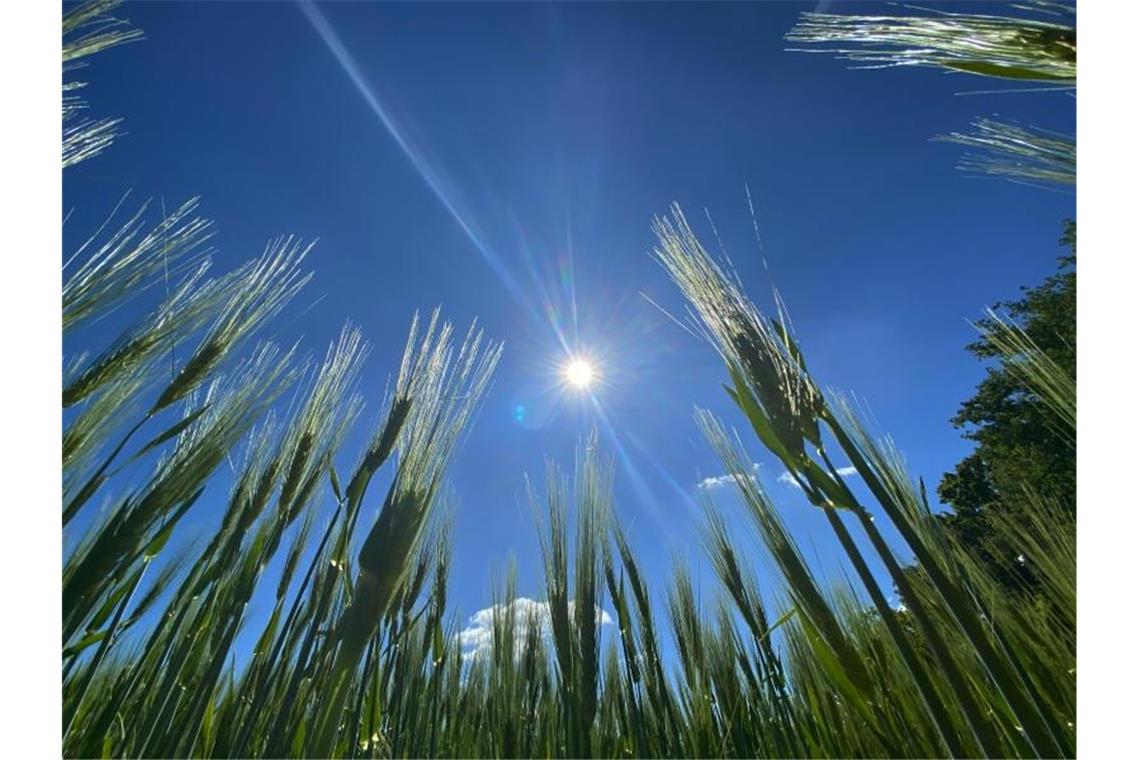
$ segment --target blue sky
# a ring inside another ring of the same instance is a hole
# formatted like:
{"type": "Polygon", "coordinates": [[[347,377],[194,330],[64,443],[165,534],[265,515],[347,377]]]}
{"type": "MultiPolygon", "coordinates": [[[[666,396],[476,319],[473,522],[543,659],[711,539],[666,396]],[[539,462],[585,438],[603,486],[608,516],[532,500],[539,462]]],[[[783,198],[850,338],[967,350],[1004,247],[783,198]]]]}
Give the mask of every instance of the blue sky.
{"type": "MultiPolygon", "coordinates": [[[[707,208],[752,297],[766,308],[771,284],[781,290],[812,368],[820,381],[861,396],[930,489],[970,448],[947,422],[984,373],[962,348],[974,337],[966,319],[1054,271],[1062,220],[1074,214],[1073,195],[964,176],[954,169],[958,148],[928,140],[987,114],[1072,133],[1075,100],[1063,92],[962,95],[995,82],[922,70],[854,71],[830,56],[787,52],[783,37],[807,4],[323,4],[316,13],[287,2],[130,3],[120,12],[146,32],[147,40],[96,56],[84,74],[95,113],[123,115],[128,134],[107,153],[64,174],[65,250],[101,221],[128,187],[136,199],[163,197],[168,206],[201,194],[203,212],[217,222],[218,265],[228,269],[260,253],[267,239],[286,232],[317,239],[314,282],[270,332],[285,341],[299,336],[319,355],[347,319],[361,325],[374,347],[363,377],[370,420],[402,349],[412,312],[439,305],[460,326],[474,319],[508,347],[494,384],[453,466],[455,559],[451,596],[465,616],[489,603],[492,578],[514,554],[524,595],[542,591],[538,547],[522,475],[541,478],[546,456],[571,468],[575,446],[594,425],[617,458],[616,509],[661,593],[674,554],[699,569],[697,483],[723,472],[693,423],[693,406],[709,407],[731,424],[743,423],[721,389],[724,374],[713,352],[667,320],[642,294],[677,314],[681,298],[651,257],[650,220],[677,200],[711,247],[707,208]],[[565,353],[559,338],[599,358],[598,406],[554,388],[565,353]],[[744,187],[749,187],[769,272],[763,270],[744,187]]],[[[830,573],[838,568],[825,520],[778,479],[781,470],[755,446],[760,475],[813,560],[830,573]]],[[[354,455],[367,432],[361,423],[347,449],[354,455]]],[[[885,10],[873,4],[840,4],[844,11],[885,10]]],[[[207,506],[192,523],[205,531],[212,517],[207,506]]],[[[741,542],[761,555],[741,521],[741,542]]],[[[706,597],[716,589],[701,570],[706,597]]]]}

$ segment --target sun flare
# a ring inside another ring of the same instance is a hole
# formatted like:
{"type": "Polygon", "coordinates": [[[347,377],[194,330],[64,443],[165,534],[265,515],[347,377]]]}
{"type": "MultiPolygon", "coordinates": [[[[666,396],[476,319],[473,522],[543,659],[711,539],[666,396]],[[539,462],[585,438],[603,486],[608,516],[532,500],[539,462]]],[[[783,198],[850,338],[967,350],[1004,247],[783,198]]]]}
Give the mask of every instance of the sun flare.
{"type": "Polygon", "coordinates": [[[593,365],[589,362],[581,358],[574,358],[564,367],[564,376],[567,383],[573,387],[580,390],[584,390],[590,387],[595,380],[596,374],[593,365]]]}

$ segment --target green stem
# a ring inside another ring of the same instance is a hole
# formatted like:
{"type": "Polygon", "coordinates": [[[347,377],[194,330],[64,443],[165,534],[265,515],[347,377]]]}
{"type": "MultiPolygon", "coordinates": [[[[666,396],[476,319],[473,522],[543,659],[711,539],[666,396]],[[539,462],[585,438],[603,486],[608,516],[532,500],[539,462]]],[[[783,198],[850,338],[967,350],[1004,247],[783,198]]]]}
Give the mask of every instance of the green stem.
{"type": "MultiPolygon", "coordinates": [[[[1019,680],[1008,663],[999,656],[981,626],[977,612],[963,597],[959,588],[946,576],[918,533],[906,517],[905,511],[889,494],[876,474],[865,461],[859,448],[827,409],[822,416],[862,478],[914,553],[918,562],[926,571],[934,586],[963,632],[970,641],[991,678],[1019,720],[1031,745],[1039,757],[1058,757],[1067,755],[1065,749],[1058,744],[1053,733],[1046,728],[1038,700],[1025,694],[1019,686],[1019,680]]],[[[1032,696],[1032,688],[1021,682],[1020,687],[1027,688],[1032,696]]],[[[871,525],[869,518],[864,524],[871,525]]]]}
{"type": "Polygon", "coordinates": [[[112,643],[120,621],[148,567],[150,563],[145,563],[131,582],[130,588],[119,605],[109,627],[107,635],[102,641],[85,674],[84,679],[78,693],[65,713],[64,718],[64,736],[65,740],[70,733],[75,719],[84,700],[91,683],[99,667],[109,650],[112,643]]]}
{"type": "MultiPolygon", "coordinates": [[[[958,758],[965,757],[967,753],[943,703],[900,626],[884,595],[835,508],[823,506],[823,511],[860,577],[915,683],[929,714],[933,718],[941,738],[950,756],[958,758]]],[[[988,747],[983,737],[975,729],[975,735],[988,754],[995,755],[996,746],[988,747]]],[[[969,717],[973,717],[977,706],[963,707],[969,717]]]]}

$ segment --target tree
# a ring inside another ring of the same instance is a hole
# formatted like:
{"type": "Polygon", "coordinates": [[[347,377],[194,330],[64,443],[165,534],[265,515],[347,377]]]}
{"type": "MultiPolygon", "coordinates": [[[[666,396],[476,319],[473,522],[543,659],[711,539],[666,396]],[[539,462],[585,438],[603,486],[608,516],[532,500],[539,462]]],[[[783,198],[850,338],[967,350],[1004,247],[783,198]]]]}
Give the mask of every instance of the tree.
{"type": "MultiPolygon", "coordinates": [[[[942,517],[948,528],[1012,591],[1031,592],[1035,584],[1031,567],[993,525],[998,515],[1015,517],[1034,506],[1025,486],[1032,485],[1034,497],[1055,503],[1075,516],[1076,459],[1072,439],[1056,429],[1042,401],[1029,389],[989,340],[984,337],[966,348],[980,360],[999,360],[989,367],[974,396],[963,403],[951,422],[979,446],[942,479],[937,493],[954,511],[942,517]]],[[[1076,225],[1067,220],[1061,242],[1070,252],[1059,259],[1059,271],[1034,288],[1023,288],[1022,299],[999,305],[1044,352],[1075,379],[1076,371],[1076,225]]]]}

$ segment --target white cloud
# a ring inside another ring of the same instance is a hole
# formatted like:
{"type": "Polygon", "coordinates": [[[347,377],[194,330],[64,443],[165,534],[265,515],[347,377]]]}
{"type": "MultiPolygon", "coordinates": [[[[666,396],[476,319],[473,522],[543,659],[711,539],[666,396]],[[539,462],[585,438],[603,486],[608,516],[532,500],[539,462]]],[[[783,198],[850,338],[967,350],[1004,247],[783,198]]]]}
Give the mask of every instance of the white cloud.
{"type": "MultiPolygon", "coordinates": [[[[778,476],[777,481],[791,487],[800,488],[799,484],[793,475],[789,471],[785,471],[778,476]]],[[[857,474],[857,469],[853,466],[845,466],[837,469],[837,473],[844,478],[849,478],[857,474]]]]}
{"type": "MultiPolygon", "coordinates": [[[[521,646],[526,634],[529,620],[533,617],[537,619],[543,636],[548,638],[551,634],[549,603],[520,596],[508,605],[497,605],[479,610],[469,618],[468,624],[457,635],[465,659],[489,653],[493,639],[493,627],[496,616],[505,614],[509,609],[514,611],[515,642],[517,646],[521,646]]],[[[604,610],[597,606],[595,613],[596,622],[600,625],[613,625],[615,620],[604,610]]],[[[570,613],[573,616],[574,602],[569,601],[570,613]]]]}
{"type": "MultiPolygon", "coordinates": [[[[703,490],[715,490],[727,486],[736,484],[738,479],[737,475],[731,474],[726,474],[718,476],[708,477],[703,479],[697,484],[697,488],[703,490]]],[[[759,469],[759,463],[752,463],[752,473],[747,476],[751,481],[756,482],[756,473],[759,469]]]]}
{"type": "Polygon", "coordinates": [[[800,486],[792,474],[788,471],[785,471],[778,476],[777,481],[784,484],[792,487],[799,488],[800,486]]]}

